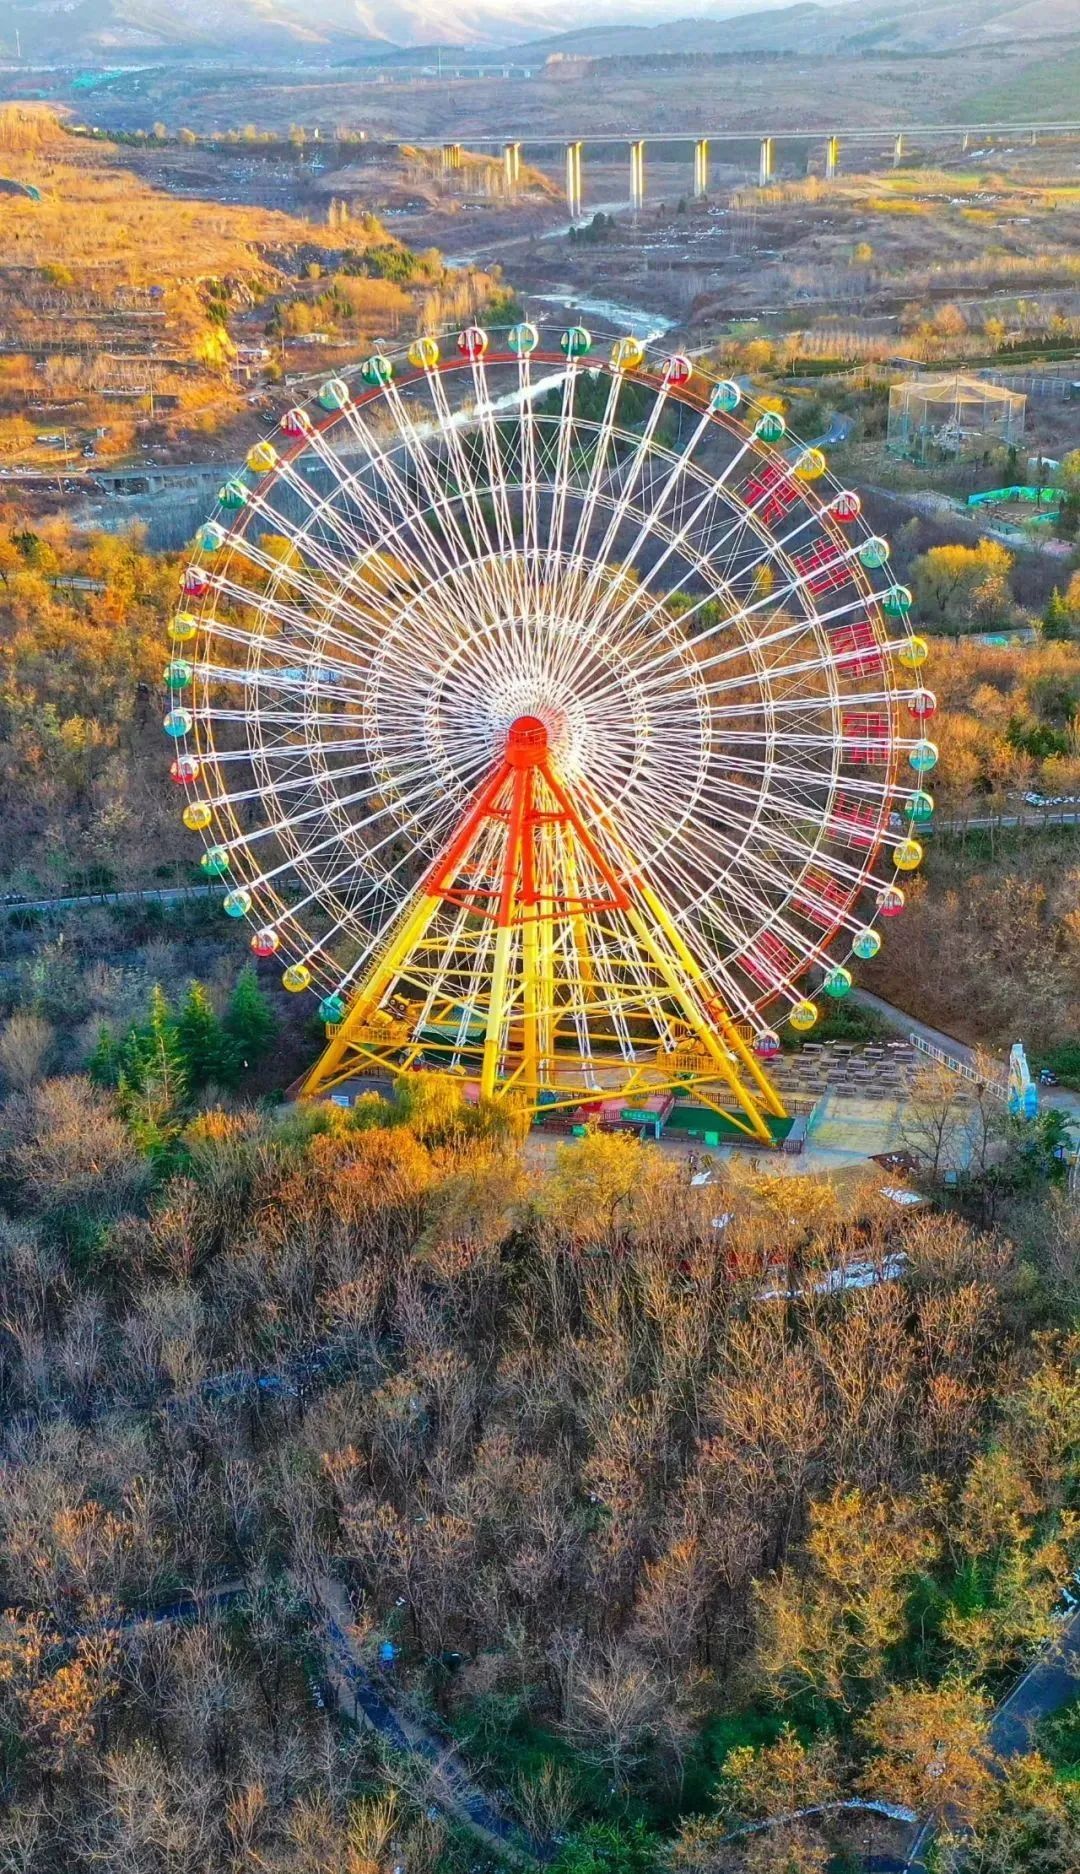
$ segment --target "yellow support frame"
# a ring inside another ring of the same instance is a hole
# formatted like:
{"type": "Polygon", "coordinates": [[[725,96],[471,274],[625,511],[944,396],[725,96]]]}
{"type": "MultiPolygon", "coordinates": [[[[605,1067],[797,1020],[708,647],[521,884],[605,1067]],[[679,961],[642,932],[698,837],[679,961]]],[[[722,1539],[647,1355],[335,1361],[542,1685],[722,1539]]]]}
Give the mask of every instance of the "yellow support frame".
{"type": "MultiPolygon", "coordinates": [[[[533,741],[508,744],[508,759],[483,786],[471,811],[405,911],[385,952],[369,969],[327,1048],[301,1084],[300,1098],[316,1098],[351,1079],[377,1070],[396,1075],[423,1054],[480,1057],[475,1072],[483,1097],[523,1093],[534,1108],[544,1092],[546,1109],[689,1090],[744,1135],[762,1144],[774,1144],[766,1116],[787,1117],[779,1096],[715,993],[660,898],[621,849],[627,884],[615,875],[547,757],[543,727],[524,717],[533,741]],[[646,1024],[655,1032],[657,998],[693,1041],[683,1052],[654,1045],[649,1060],[626,1061],[623,1054],[556,1047],[560,1009],[582,1012],[597,1039],[605,1023],[613,1043],[611,989],[598,979],[588,927],[591,916],[602,932],[604,917],[613,919],[610,974],[633,968],[637,973],[620,1016],[621,1032],[646,1024]],[[490,953],[493,922],[495,938],[486,997],[467,1007],[483,1038],[430,1039],[377,1013],[394,986],[420,988],[437,1023],[451,1021],[457,1007],[453,985],[467,978],[468,958],[490,953]],[[497,904],[473,883],[469,862],[479,836],[493,823],[506,827],[497,904]],[[438,931],[438,918],[448,904],[467,905],[483,921],[480,930],[438,931]],[[590,897],[582,896],[582,861],[593,879],[590,897]]],[[[615,839],[608,817],[596,808],[596,822],[615,839]]]]}

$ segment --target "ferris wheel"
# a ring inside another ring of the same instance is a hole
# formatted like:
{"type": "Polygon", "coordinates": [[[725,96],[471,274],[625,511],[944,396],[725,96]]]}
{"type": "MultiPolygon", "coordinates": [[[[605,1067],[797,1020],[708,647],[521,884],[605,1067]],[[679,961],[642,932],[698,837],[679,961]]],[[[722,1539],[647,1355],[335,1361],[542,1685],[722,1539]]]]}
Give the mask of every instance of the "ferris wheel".
{"type": "Polygon", "coordinates": [[[581,326],[547,337],[526,322],[496,337],[473,325],[448,341],[427,336],[326,383],[247,456],[247,474],[227,482],[183,578],[165,679],[185,825],[204,835],[203,872],[225,884],[224,912],[249,923],[255,956],[281,958],[285,988],[317,995],[329,1046],[303,1086],[309,1095],[417,1064],[459,1074],[472,1097],[518,1093],[538,1108],[621,1100],[633,1109],[674,1090],[716,1107],[739,1132],[774,1140],[785,1110],[766,1073],[783,1023],[810,1030],[825,999],[849,993],[852,960],[873,958],[882,942],[875,922],[904,908],[900,879],[919,865],[918,827],[934,810],[924,779],[938,757],[925,729],[936,704],[918,675],[928,647],[910,628],[911,593],[888,580],[888,545],[864,525],[857,495],[831,480],[821,451],[792,440],[779,413],[678,355],[661,357],[628,336],[600,348],[581,326]]]}

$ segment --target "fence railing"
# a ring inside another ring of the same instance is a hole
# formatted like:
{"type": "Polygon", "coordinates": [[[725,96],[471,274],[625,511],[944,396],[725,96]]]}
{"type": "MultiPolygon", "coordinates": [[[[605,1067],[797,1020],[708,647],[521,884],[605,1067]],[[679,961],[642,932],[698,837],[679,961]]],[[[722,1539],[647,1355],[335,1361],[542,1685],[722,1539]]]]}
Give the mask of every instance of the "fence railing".
{"type": "Polygon", "coordinates": [[[982,1087],[1004,1103],[1008,1097],[1008,1083],[1006,1077],[997,1072],[991,1073],[979,1070],[959,1056],[953,1055],[912,1031],[908,1037],[910,1044],[922,1054],[975,1085],[982,1087]]]}

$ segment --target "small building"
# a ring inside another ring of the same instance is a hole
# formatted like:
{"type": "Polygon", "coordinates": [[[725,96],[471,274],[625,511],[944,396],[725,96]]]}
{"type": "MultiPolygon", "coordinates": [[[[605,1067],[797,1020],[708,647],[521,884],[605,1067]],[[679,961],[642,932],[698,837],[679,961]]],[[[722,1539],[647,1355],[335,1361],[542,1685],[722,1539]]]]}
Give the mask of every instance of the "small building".
{"type": "Polygon", "coordinates": [[[984,380],[959,374],[939,377],[918,377],[893,386],[890,392],[887,443],[889,453],[920,463],[981,453],[993,447],[1007,447],[1019,444],[1025,432],[1026,395],[984,380]]]}

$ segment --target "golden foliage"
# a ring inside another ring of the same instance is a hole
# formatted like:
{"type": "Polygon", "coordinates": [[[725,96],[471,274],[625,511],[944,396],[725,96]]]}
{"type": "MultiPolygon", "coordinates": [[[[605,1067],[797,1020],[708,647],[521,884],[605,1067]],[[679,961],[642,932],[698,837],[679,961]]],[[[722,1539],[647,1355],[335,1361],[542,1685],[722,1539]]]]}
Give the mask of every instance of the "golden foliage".
{"type": "Polygon", "coordinates": [[[966,1825],[974,1822],[993,1791],[992,1754],[988,1740],[989,1700],[983,1692],[959,1678],[932,1687],[920,1684],[891,1687],[876,1700],[858,1727],[877,1754],[865,1773],[865,1787],[875,1795],[911,1808],[917,1815],[948,1816],[966,1825]]]}
{"type": "Polygon", "coordinates": [[[724,1761],[717,1798],[723,1811],[744,1819],[786,1816],[836,1798],[837,1751],[834,1742],[826,1737],[807,1749],[790,1726],[785,1725],[775,1743],[761,1747],[737,1746],[730,1751],[724,1761]]]}
{"type": "Polygon", "coordinates": [[[882,1496],[872,1499],[858,1489],[842,1490],[811,1506],[805,1575],[789,1571],[760,1585],[758,1592],[763,1616],[758,1665],[772,1694],[781,1700],[809,1689],[846,1707],[857,1701],[860,1690],[883,1680],[886,1651],[902,1634],[904,1601],[912,1577],[932,1560],[939,1544],[910,1501],[882,1496]]]}

